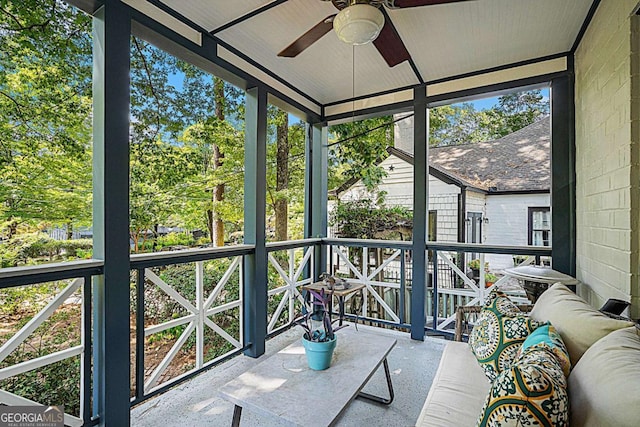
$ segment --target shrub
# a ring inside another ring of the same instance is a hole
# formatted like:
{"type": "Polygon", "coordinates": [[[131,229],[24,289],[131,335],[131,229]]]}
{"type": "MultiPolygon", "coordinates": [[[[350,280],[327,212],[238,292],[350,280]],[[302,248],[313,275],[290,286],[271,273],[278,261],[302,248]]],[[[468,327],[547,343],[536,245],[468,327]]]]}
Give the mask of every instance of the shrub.
{"type": "Polygon", "coordinates": [[[73,259],[77,257],[77,250],[87,251],[92,249],[92,241],[88,239],[64,240],[54,240],[44,233],[29,233],[16,236],[0,245],[0,259],[2,259],[2,267],[10,267],[17,266],[21,264],[33,264],[39,259],[46,258],[49,262],[57,258],[64,259],[73,259]]]}
{"type": "Polygon", "coordinates": [[[391,207],[377,206],[370,200],[364,199],[355,201],[343,202],[338,203],[330,218],[330,225],[336,227],[340,237],[350,238],[373,239],[383,237],[388,239],[393,233],[402,235],[404,230],[412,228],[412,214],[408,209],[398,206],[391,207]]]}
{"type": "Polygon", "coordinates": [[[163,236],[159,236],[156,241],[157,246],[161,247],[182,246],[192,246],[196,243],[191,234],[185,233],[170,233],[163,236]]]}
{"type": "MultiPolygon", "coordinates": [[[[78,416],[80,408],[80,357],[76,356],[17,375],[4,379],[0,383],[2,389],[45,405],[64,405],[66,412],[78,416]]],[[[80,305],[66,305],[57,311],[29,336],[30,337],[0,363],[1,368],[15,365],[24,361],[31,360],[80,344],[80,305]]],[[[41,304],[27,305],[28,310],[20,303],[21,309],[18,314],[22,317],[20,322],[12,324],[10,328],[3,329],[0,339],[4,340],[9,338],[39,310],[41,304]]],[[[43,297],[46,289],[42,286],[31,286],[15,289],[24,291],[21,300],[30,302],[34,301],[33,288],[43,297]]],[[[53,282],[49,285],[62,287],[65,282],[53,282]]],[[[45,293],[50,296],[58,292],[49,288],[50,292],[45,293]]]]}
{"type": "Polygon", "coordinates": [[[61,251],[63,251],[69,257],[75,256],[78,250],[89,251],[87,250],[92,250],[92,239],[76,239],[74,240],[70,240],[56,241],[61,251]]]}
{"type": "MultiPolygon", "coordinates": [[[[156,322],[163,322],[178,316],[186,314],[186,310],[176,301],[170,297],[154,284],[147,280],[145,284],[145,317],[156,322]]],[[[153,270],[155,273],[181,295],[191,302],[195,302],[195,269],[193,263],[164,266],[153,270]]],[[[204,263],[204,293],[208,296],[223,276],[231,261],[225,258],[204,263]]],[[[231,277],[224,290],[218,298],[221,304],[239,299],[238,273],[237,269],[231,277]]],[[[136,308],[135,279],[132,275],[131,282],[131,308],[134,312],[136,308]]]]}

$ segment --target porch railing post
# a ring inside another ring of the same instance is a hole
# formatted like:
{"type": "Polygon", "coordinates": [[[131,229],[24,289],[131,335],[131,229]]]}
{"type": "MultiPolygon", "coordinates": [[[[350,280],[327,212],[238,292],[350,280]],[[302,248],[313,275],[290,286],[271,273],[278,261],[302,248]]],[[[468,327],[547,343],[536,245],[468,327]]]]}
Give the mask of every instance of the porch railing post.
{"type": "Polygon", "coordinates": [[[399,295],[400,307],[399,311],[400,323],[406,323],[406,304],[405,300],[406,284],[406,252],[403,248],[401,251],[400,268],[400,286],[399,295]]]}
{"type": "MultiPolygon", "coordinates": [[[[439,305],[438,284],[438,257],[439,255],[437,250],[434,250],[432,257],[434,265],[433,270],[432,281],[431,285],[433,294],[432,299],[432,326],[434,331],[438,330],[439,305]]],[[[446,319],[446,310],[443,310],[446,319]]]]}
{"type": "Polygon", "coordinates": [[[265,353],[265,344],[267,333],[267,303],[268,281],[267,277],[268,261],[266,246],[266,150],[267,128],[267,93],[264,87],[258,86],[247,90],[245,119],[246,123],[245,140],[245,160],[244,239],[245,243],[255,245],[254,253],[245,257],[245,271],[243,287],[243,313],[244,345],[251,344],[245,354],[252,357],[258,357],[265,353]]]}
{"type": "Polygon", "coordinates": [[[427,229],[428,197],[428,116],[426,90],[426,85],[421,85],[414,88],[414,160],[413,213],[413,242],[412,246],[413,262],[411,306],[411,339],[424,340],[426,317],[426,297],[427,255],[426,251],[427,229]]]}
{"type": "Polygon", "coordinates": [[[141,400],[144,396],[145,392],[144,388],[145,378],[145,326],[144,322],[145,316],[145,268],[137,268],[137,274],[136,297],[136,336],[135,355],[136,355],[135,376],[136,380],[135,395],[136,400],[141,400]]]}
{"type": "Polygon", "coordinates": [[[94,15],[93,44],[93,195],[93,257],[104,261],[103,275],[95,278],[93,311],[94,315],[94,351],[93,356],[94,376],[94,401],[100,425],[119,426],[128,426],[130,421],[130,351],[129,334],[130,326],[129,285],[130,281],[129,252],[129,124],[130,98],[130,50],[131,20],[129,9],[121,1],[107,0],[94,15]]]}
{"type": "Polygon", "coordinates": [[[92,322],[91,317],[92,295],[92,276],[88,274],[84,276],[82,295],[83,295],[82,308],[82,321],[81,332],[83,348],[83,352],[81,358],[81,382],[80,387],[81,399],[81,410],[80,417],[86,423],[90,421],[93,415],[92,408],[91,396],[92,352],[92,322]]]}

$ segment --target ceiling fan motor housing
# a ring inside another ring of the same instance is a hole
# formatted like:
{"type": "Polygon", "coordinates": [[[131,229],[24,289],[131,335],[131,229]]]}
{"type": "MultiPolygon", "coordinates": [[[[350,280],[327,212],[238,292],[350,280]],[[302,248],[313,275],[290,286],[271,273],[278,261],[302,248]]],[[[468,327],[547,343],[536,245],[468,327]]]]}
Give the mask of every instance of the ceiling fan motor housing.
{"type": "Polygon", "coordinates": [[[368,4],[358,3],[342,9],[333,20],[333,27],[339,39],[346,43],[354,45],[360,45],[368,43],[374,40],[383,28],[385,19],[381,11],[377,8],[368,4]]]}

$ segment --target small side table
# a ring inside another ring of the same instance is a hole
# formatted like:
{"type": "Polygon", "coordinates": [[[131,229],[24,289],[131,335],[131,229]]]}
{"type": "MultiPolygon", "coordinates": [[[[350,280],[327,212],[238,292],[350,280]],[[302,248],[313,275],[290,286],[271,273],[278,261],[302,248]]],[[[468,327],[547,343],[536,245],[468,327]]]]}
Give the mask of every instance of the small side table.
{"type": "Polygon", "coordinates": [[[330,290],[324,282],[316,282],[311,284],[302,286],[302,290],[312,290],[319,293],[323,288],[326,295],[332,296],[329,300],[329,312],[332,313],[332,306],[333,296],[337,296],[339,304],[339,325],[342,325],[344,317],[344,307],[345,297],[352,293],[360,291],[365,288],[364,284],[349,283],[349,288],[341,290],[330,290]]]}

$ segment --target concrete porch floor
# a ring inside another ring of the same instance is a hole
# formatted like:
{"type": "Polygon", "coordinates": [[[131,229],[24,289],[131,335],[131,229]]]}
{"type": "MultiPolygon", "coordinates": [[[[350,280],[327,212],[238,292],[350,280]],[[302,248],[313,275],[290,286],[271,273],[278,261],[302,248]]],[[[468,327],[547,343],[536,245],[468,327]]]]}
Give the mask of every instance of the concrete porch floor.
{"type": "MultiPolygon", "coordinates": [[[[131,414],[131,425],[136,427],[203,426],[231,426],[234,405],[217,395],[218,388],[295,340],[300,339],[301,328],[292,328],[267,342],[266,354],[258,359],[239,356],[192,379],[132,409],[131,414]]],[[[351,402],[335,425],[346,427],[391,427],[405,427],[414,426],[427,395],[445,344],[443,339],[426,337],[424,342],[411,340],[408,333],[358,325],[358,329],[392,336],[398,340],[388,359],[396,398],[391,405],[385,406],[358,399],[351,402]]],[[[383,371],[381,367],[365,387],[366,392],[388,396],[383,371]]],[[[244,409],[241,421],[241,426],[279,426],[284,424],[265,419],[244,409]]],[[[313,411],[322,410],[322,396],[309,395],[291,402],[291,405],[308,405],[309,416],[313,418],[313,411]]]]}

